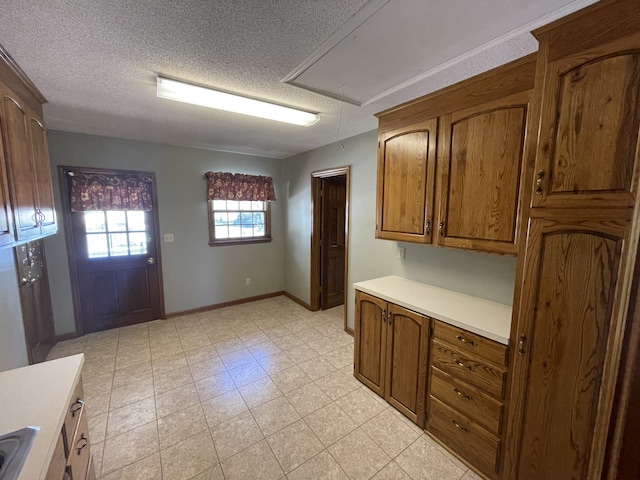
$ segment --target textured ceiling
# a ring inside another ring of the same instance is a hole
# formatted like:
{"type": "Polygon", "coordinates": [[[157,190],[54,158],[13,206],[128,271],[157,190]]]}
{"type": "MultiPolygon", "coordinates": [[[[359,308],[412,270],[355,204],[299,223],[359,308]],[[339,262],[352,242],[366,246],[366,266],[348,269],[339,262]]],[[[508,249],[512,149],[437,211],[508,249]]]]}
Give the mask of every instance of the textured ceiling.
{"type": "MultiPolygon", "coordinates": [[[[429,45],[408,41],[404,55],[431,67],[417,78],[411,69],[399,77],[391,55],[376,57],[376,69],[386,84],[400,84],[380,98],[360,108],[281,82],[285,77],[324,44],[365,6],[368,0],[108,0],[3,0],[0,18],[0,42],[50,101],[45,107],[45,120],[51,129],[245,153],[282,158],[377,128],[374,113],[463,79],[536,50],[536,41],[521,28],[533,24],[546,14],[545,22],[595,1],[591,0],[495,0],[482,2],[482,23],[495,21],[485,35],[457,33],[451,37],[456,46],[444,55],[441,47],[430,52],[429,45]],[[159,99],[155,93],[155,76],[159,74],[320,113],[320,122],[305,128],[159,99]]],[[[481,3],[476,0],[431,0],[430,24],[438,24],[441,35],[458,30],[463,15],[467,23],[479,15],[471,6],[481,3]]],[[[391,25],[369,47],[377,50],[391,34],[396,44],[404,38],[403,24],[391,25]]],[[[426,0],[389,0],[397,9],[410,9],[426,0]]],[[[336,78],[336,85],[344,84],[346,79],[336,78]]]]}

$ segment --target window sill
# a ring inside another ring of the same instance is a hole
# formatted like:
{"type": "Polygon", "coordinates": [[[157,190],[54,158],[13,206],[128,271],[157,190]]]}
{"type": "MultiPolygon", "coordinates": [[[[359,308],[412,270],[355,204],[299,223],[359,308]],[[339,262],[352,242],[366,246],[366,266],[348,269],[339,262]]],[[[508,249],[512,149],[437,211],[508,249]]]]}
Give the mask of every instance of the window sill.
{"type": "Polygon", "coordinates": [[[259,239],[255,238],[250,239],[245,239],[247,240],[238,239],[220,240],[213,242],[210,241],[209,244],[210,247],[222,246],[235,245],[256,244],[261,243],[269,243],[273,240],[270,238],[261,238],[259,239]]]}

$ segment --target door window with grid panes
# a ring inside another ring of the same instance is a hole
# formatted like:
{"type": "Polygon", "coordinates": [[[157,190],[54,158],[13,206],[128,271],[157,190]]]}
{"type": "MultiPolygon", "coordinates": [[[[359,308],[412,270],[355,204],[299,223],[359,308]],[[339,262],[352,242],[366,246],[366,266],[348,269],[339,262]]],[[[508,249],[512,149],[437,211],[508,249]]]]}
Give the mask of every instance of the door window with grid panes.
{"type": "Polygon", "coordinates": [[[148,238],[144,211],[84,211],[85,230],[88,258],[97,258],[140,255],[146,255],[148,238]]]}
{"type": "Polygon", "coordinates": [[[210,231],[210,245],[267,242],[271,241],[270,222],[270,202],[254,201],[209,200],[210,213],[209,217],[210,231]]]}

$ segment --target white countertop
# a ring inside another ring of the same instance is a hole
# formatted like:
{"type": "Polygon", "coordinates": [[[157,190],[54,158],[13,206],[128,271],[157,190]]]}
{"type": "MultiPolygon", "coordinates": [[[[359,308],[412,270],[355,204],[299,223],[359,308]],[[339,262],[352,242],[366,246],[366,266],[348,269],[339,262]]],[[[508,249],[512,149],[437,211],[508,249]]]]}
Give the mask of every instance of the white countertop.
{"type": "Polygon", "coordinates": [[[354,283],[354,289],[367,293],[417,312],[442,321],[496,341],[508,346],[511,326],[512,307],[507,305],[414,281],[393,275],[370,280],[354,283]]]}
{"type": "Polygon", "coordinates": [[[20,473],[19,480],[40,480],[45,478],[76,384],[79,380],[84,358],[83,353],[4,372],[0,372],[0,435],[5,434],[29,426],[38,427],[39,431],[20,473]]]}

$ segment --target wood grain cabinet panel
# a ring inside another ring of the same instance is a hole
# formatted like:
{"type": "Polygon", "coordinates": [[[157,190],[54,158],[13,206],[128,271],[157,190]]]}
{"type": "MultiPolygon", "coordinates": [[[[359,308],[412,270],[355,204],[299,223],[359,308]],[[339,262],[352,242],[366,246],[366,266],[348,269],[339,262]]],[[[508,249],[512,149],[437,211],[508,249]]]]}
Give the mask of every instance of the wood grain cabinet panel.
{"type": "Polygon", "coordinates": [[[55,211],[54,199],[48,150],[47,133],[42,119],[32,114],[29,120],[30,134],[33,159],[33,179],[35,180],[37,199],[37,204],[40,228],[40,234],[44,236],[56,233],[57,227],[55,211]]]}
{"type": "Polygon", "coordinates": [[[434,181],[436,158],[437,119],[432,119],[404,128],[379,134],[377,191],[377,215],[376,238],[427,243],[431,241],[433,215],[434,181]]]}
{"type": "Polygon", "coordinates": [[[398,410],[420,426],[424,424],[429,319],[414,312],[362,292],[356,290],[356,307],[354,356],[354,376],[385,399],[398,410]]]}
{"type": "Polygon", "coordinates": [[[4,148],[1,134],[0,137],[0,247],[10,245],[14,242],[13,219],[7,180],[6,167],[6,163],[4,153],[4,148]]]}

